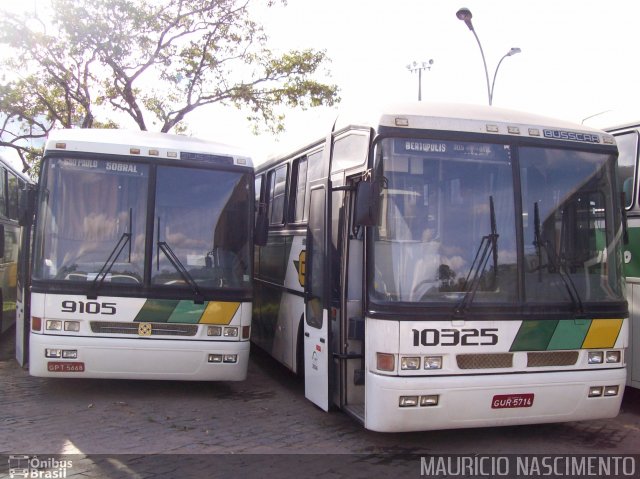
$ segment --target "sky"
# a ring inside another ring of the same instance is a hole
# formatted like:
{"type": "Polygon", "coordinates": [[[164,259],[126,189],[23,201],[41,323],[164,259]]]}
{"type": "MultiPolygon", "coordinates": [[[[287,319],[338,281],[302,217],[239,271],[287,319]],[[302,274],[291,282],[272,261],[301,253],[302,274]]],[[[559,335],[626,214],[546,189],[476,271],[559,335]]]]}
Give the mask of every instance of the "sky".
{"type": "MultiPolygon", "coordinates": [[[[340,107],[287,111],[286,131],[277,138],[270,134],[254,135],[244,113],[231,108],[206,107],[187,117],[189,131],[196,136],[238,145],[249,151],[258,163],[274,151],[302,145],[310,138],[325,136],[340,108],[352,108],[372,103],[380,104],[418,100],[418,75],[407,70],[408,63],[434,60],[431,69],[422,73],[422,101],[488,104],[487,87],[481,54],[472,32],[455,15],[460,7],[471,9],[475,30],[483,46],[491,83],[500,58],[514,46],[523,51],[502,61],[496,80],[493,98],[493,106],[520,110],[577,122],[597,113],[610,110],[640,111],[640,90],[636,86],[640,70],[633,53],[637,35],[640,3],[633,0],[539,0],[535,1],[491,0],[288,0],[287,6],[264,7],[262,1],[254,0],[251,12],[264,27],[269,39],[269,46],[276,51],[309,48],[325,50],[329,59],[330,77],[323,79],[338,85],[342,102],[340,107]]],[[[0,0],[3,8],[35,8],[49,0],[0,0]]]]}

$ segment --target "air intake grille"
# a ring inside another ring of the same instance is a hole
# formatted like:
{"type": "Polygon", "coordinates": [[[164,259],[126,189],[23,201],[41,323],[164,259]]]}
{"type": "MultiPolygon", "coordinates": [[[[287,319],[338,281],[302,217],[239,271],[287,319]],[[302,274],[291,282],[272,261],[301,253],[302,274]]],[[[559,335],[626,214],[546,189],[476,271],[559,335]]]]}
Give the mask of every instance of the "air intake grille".
{"type": "Polygon", "coordinates": [[[507,368],[511,368],[513,364],[513,353],[496,353],[494,354],[469,354],[457,355],[456,359],[459,369],[486,369],[507,368]]]}
{"type": "Polygon", "coordinates": [[[578,351],[548,351],[546,352],[529,352],[527,355],[527,367],[538,367],[561,366],[568,366],[575,365],[578,359],[579,354],[578,351]]]}
{"type": "MultiPolygon", "coordinates": [[[[190,324],[162,323],[151,323],[151,335],[190,336],[196,336],[198,329],[198,325],[190,324]]],[[[93,321],[91,327],[92,332],[100,334],[116,334],[139,335],[138,328],[140,323],[105,322],[93,321]]]]}

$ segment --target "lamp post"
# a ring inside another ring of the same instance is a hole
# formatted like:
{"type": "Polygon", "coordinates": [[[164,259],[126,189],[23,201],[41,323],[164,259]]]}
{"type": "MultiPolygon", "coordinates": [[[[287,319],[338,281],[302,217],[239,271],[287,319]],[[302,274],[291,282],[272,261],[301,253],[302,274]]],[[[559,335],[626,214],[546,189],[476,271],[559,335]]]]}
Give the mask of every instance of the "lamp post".
{"type": "Polygon", "coordinates": [[[413,61],[411,64],[407,65],[407,69],[411,72],[418,71],[418,101],[421,101],[421,87],[422,83],[421,79],[423,70],[430,70],[431,66],[434,63],[433,58],[425,62],[419,62],[413,61]]]}
{"type": "Polygon", "coordinates": [[[511,48],[509,52],[502,57],[497,66],[493,76],[493,81],[491,85],[489,79],[488,70],[484,53],[481,43],[472,23],[472,14],[470,10],[466,8],[461,8],[456,13],[457,18],[463,21],[472,32],[476,40],[480,50],[483,62],[485,73],[487,90],[489,105],[492,105],[493,91],[495,84],[495,79],[500,65],[505,58],[521,52],[521,48],[511,48]]]}

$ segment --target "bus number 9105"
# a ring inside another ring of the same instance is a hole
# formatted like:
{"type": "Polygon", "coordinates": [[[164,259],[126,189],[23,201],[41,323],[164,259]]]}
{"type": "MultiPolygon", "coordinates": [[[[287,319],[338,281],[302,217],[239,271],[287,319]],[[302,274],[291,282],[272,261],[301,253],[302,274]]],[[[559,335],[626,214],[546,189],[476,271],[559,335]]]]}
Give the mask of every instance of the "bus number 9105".
{"type": "Polygon", "coordinates": [[[455,346],[459,345],[464,346],[489,346],[496,345],[498,341],[497,328],[487,328],[485,329],[464,329],[460,330],[454,329],[421,329],[423,330],[412,329],[413,335],[413,346],[455,346]]]}
{"type": "Polygon", "coordinates": [[[93,301],[79,301],[67,300],[61,302],[61,311],[67,313],[80,313],[110,315],[116,315],[116,303],[111,303],[105,302],[101,303],[93,301]]]}

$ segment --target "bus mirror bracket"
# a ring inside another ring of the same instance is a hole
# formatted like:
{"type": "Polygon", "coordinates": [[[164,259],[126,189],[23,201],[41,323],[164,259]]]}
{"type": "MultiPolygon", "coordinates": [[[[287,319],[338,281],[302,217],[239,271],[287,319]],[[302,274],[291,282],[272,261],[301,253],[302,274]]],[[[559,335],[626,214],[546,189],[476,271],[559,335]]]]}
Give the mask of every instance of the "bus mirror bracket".
{"type": "Polygon", "coordinates": [[[368,179],[359,182],[357,186],[355,203],[354,222],[355,226],[375,226],[378,221],[378,212],[380,192],[380,182],[368,179]]]}

